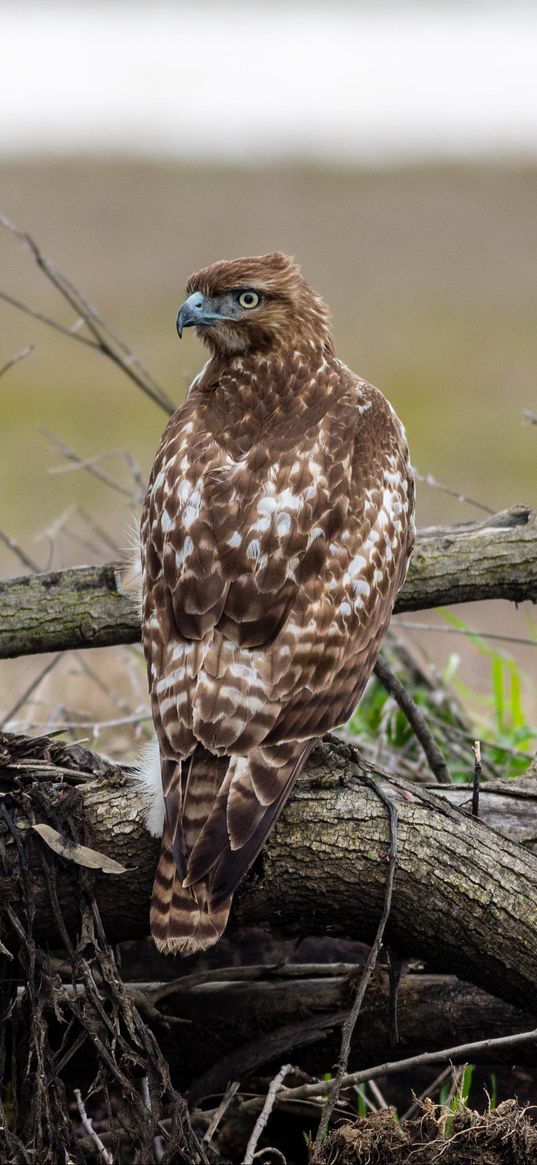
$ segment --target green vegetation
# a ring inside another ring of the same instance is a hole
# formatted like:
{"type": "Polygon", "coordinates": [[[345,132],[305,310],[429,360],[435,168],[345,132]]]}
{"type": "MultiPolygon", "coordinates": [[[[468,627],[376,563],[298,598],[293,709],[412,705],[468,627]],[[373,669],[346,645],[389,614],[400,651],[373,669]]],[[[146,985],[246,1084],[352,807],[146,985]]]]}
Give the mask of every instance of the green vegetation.
{"type": "MultiPolygon", "coordinates": [[[[442,617],[455,629],[464,633],[470,646],[483,657],[489,670],[489,695],[480,694],[458,677],[459,657],[451,654],[441,676],[422,666],[392,634],[387,637],[385,651],[389,664],[404,684],[423,714],[432,733],[445,756],[454,782],[463,784],[472,782],[474,766],[472,746],[475,740],[481,741],[483,772],[485,777],[514,777],[522,774],[529,766],[537,745],[537,726],[531,724],[525,701],[534,705],[536,692],[528,677],[524,675],[518,662],[508,653],[488,644],[481,635],[475,633],[452,610],[442,609],[442,617]]],[[[426,761],[407,718],[377,678],[373,677],[347,728],[366,755],[413,777],[426,773],[426,761]]]]}

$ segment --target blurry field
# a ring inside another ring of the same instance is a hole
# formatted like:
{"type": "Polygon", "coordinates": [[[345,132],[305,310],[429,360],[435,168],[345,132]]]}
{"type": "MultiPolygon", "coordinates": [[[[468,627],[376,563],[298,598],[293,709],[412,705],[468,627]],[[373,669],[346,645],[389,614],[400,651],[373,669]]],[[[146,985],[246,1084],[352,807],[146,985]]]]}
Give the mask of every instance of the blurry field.
{"type": "MultiPolygon", "coordinates": [[[[213,169],[177,165],[83,161],[4,164],[0,176],[0,211],[34,236],[45,252],[85,293],[178,404],[203,355],[191,333],[179,345],[173,324],[189,272],[218,258],[281,249],[293,253],[332,307],[338,354],[386,392],[405,421],[414,463],[421,470],[497,510],[518,502],[536,503],[537,429],[522,419],[525,407],[537,411],[537,170],[502,167],[455,167],[352,173],[303,168],[213,169]]],[[[2,429],[0,528],[18,540],[41,569],[110,558],[113,546],[126,547],[134,510],[122,495],[81,472],[55,472],[65,464],[41,429],[47,427],[88,459],[107,450],[129,450],[146,476],[166,416],[102,357],[0,303],[0,367],[28,343],[36,346],[33,354],[6,373],[0,381],[2,429]],[[75,509],[81,506],[102,529],[93,533],[75,509]]],[[[0,288],[70,326],[74,318],[13,236],[0,233],[0,288]]],[[[88,714],[111,718],[110,697],[92,681],[81,679],[71,656],[45,682],[39,694],[53,705],[69,671],[69,705],[87,704],[88,714]]],[[[119,652],[89,654],[86,661],[117,683],[130,708],[144,698],[143,669],[135,665],[140,686],[119,652]]],[[[419,524],[479,517],[479,513],[424,485],[418,491],[419,524]]],[[[526,612],[516,613],[505,603],[463,612],[473,625],[526,637],[529,633],[526,612]]],[[[1,705],[8,710],[36,670],[33,660],[2,664],[1,705]]],[[[440,665],[463,641],[425,633],[421,639],[440,665]]],[[[486,689],[486,674],[475,652],[465,653],[466,679],[486,689]]],[[[11,552],[0,546],[1,574],[21,574],[21,564],[11,552]]],[[[128,488],[132,479],[117,456],[102,465],[128,488]]],[[[517,656],[526,672],[534,671],[537,649],[518,647],[517,656]]]]}

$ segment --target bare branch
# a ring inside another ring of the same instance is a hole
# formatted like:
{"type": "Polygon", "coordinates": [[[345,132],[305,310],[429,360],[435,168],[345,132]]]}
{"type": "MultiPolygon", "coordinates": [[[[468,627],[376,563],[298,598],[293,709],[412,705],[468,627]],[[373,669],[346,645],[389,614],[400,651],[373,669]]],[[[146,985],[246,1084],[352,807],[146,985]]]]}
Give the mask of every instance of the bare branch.
{"type": "Polygon", "coordinates": [[[40,568],[22,549],[17,541],[0,529],[0,539],[19,559],[26,568],[37,574],[40,572],[40,568]]]}
{"type": "Polygon", "coordinates": [[[0,299],[12,306],[23,313],[45,324],[55,330],[89,347],[99,350],[99,345],[91,339],[80,335],[72,329],[65,326],[43,313],[31,308],[27,305],[13,297],[0,289],[0,299]]]}
{"type": "Polygon", "coordinates": [[[82,1101],[80,1089],[74,1089],[74,1093],[82,1125],[91,1139],[103,1161],[107,1165],[114,1165],[113,1157],[103,1143],[94,1128],[91,1120],[87,1115],[85,1107],[82,1101]]]}
{"type": "Polygon", "coordinates": [[[221,1120],[238,1089],[239,1085],[239,1081],[233,1081],[228,1086],[220,1103],[213,1113],[210,1122],[202,1140],[202,1144],[209,1145],[221,1120]]]}
{"type": "Polygon", "coordinates": [[[440,783],[450,783],[451,779],[448,767],[442,752],[430,730],[423,715],[412,697],[397,677],[388,666],[383,658],[379,657],[375,666],[375,673],[385,688],[393,697],[405,715],[414,733],[422,747],[432,772],[440,783]]]}
{"type": "MultiPolygon", "coordinates": [[[[529,1031],[513,1034],[508,1036],[482,1040],[435,1051],[428,1052],[396,1061],[391,1061],[352,1073],[345,1075],[340,1083],[342,1087],[363,1083],[369,1080],[426,1065],[440,1063],[446,1061],[470,1061],[480,1054],[517,1048],[526,1044],[537,1043],[537,1028],[529,1031]]],[[[282,1099],[291,1100],[304,1099],[323,1095],[335,1087],[335,1079],[282,1090],[282,1099]]],[[[242,1107],[247,1110],[251,1102],[246,1102],[242,1107]]]]}
{"type": "Polygon", "coordinates": [[[325,1136],[334,1109],[339,1099],[343,1080],[347,1071],[351,1049],[351,1042],[364,997],[377,962],[391,908],[393,886],[397,862],[397,809],[393,800],[377,785],[371,780],[371,786],[387,808],[390,828],[390,849],[388,873],[383,908],[374,941],[367,958],[353,1003],[349,1013],[342,1026],[342,1038],[337,1071],[327,1100],[324,1106],[315,1141],[316,1148],[325,1136]]]}
{"type": "Polygon", "coordinates": [[[29,308],[4,292],[0,292],[0,297],[18,309],[78,341],[97,349],[125,372],[134,383],[151,399],[171,415],[176,409],[165,392],[144,367],[140,361],[128,347],[110,328],[83,294],[60,270],[52,261],[45,256],[36,242],[27,232],[23,231],[4,216],[0,216],[0,224],[17,237],[21,243],[32,255],[39,268],[78,315],[74,327],[69,330],[57,322],[29,308]],[[94,339],[81,336],[77,330],[82,319],[94,339]]]}
{"type": "Polygon", "coordinates": [[[482,773],[481,756],[481,746],[479,740],[475,740],[473,745],[474,755],[474,772],[472,798],[472,814],[475,818],[479,818],[479,807],[480,785],[482,773]]]}
{"type": "Polygon", "coordinates": [[[33,345],[28,345],[8,360],[0,369],[0,378],[19,362],[26,358],[35,350],[33,345]]]}
{"type": "MultiPolygon", "coordinates": [[[[97,467],[96,462],[111,454],[106,453],[94,458],[83,458],[64,442],[53,432],[45,427],[41,427],[41,432],[46,436],[68,461],[74,463],[73,468],[83,469],[103,483],[114,489],[130,500],[132,496],[132,492],[105,472],[97,467]]],[[[49,471],[53,473],[61,472],[70,467],[54,467],[49,471]]]]}
{"type": "MultiPolygon", "coordinates": [[[[537,600],[537,524],[534,510],[515,506],[488,521],[420,530],[407,578],[397,600],[396,613],[488,598],[504,598],[517,602],[537,600]]],[[[140,637],[139,617],[133,597],[120,588],[120,565],[110,564],[104,567],[84,567],[37,577],[8,580],[0,583],[0,657],[9,657],[43,651],[53,651],[77,647],[138,642],[140,637]]]]}
{"type": "Polygon", "coordinates": [[[136,711],[122,695],[113,688],[111,684],[107,683],[91,665],[86,660],[81,653],[76,652],[75,657],[80,670],[86,674],[106,697],[108,702],[112,703],[119,711],[124,713],[130,717],[140,714],[140,710],[136,711]]]}
{"type": "Polygon", "coordinates": [[[452,1066],[450,1065],[441,1071],[431,1083],[426,1085],[422,1092],[418,1095],[408,1109],[402,1115],[401,1120],[409,1120],[418,1110],[421,1103],[426,1097],[433,1098],[436,1092],[449,1077],[452,1073],[452,1066]]]}
{"type": "Polygon", "coordinates": [[[262,1110],[256,1122],[253,1130],[248,1142],[245,1154],[243,1160],[243,1165],[253,1165],[254,1156],[257,1145],[267,1123],[275,1103],[277,1094],[282,1086],[283,1081],[286,1075],[293,1070],[293,1066],[285,1063],[271,1082],[262,1110]]]}
{"type": "MultiPolygon", "coordinates": [[[[120,727],[131,724],[136,724],[152,720],[151,714],[141,710],[128,716],[114,719],[99,721],[82,720],[62,721],[50,721],[47,725],[47,731],[57,733],[64,732],[74,729],[91,729],[93,736],[98,737],[100,731],[104,729],[120,727]]],[[[42,724],[36,721],[16,721],[17,732],[22,728],[27,729],[43,728],[42,724]]]]}
{"type": "Polygon", "coordinates": [[[88,526],[115,555],[118,555],[118,547],[114,540],[100,524],[96,522],[95,518],[84,509],[78,506],[78,513],[83,522],[88,526]]]}
{"type": "Polygon", "coordinates": [[[492,514],[495,512],[483,503],[479,502],[444,484],[437,481],[431,473],[424,475],[415,469],[414,472],[416,480],[435,488],[455,498],[459,502],[468,504],[488,514],[492,514]]]}
{"type": "Polygon", "coordinates": [[[449,626],[404,620],[398,620],[397,625],[398,629],[416,630],[451,635],[462,635],[469,638],[479,638],[508,643],[513,643],[525,646],[537,647],[537,639],[494,633],[487,630],[449,626]]]}
{"type": "Polygon", "coordinates": [[[19,698],[15,704],[0,722],[0,730],[4,729],[13,718],[18,710],[25,705],[29,698],[39,686],[43,680],[53,669],[62,657],[59,653],[50,659],[45,666],[32,681],[19,698]]]}

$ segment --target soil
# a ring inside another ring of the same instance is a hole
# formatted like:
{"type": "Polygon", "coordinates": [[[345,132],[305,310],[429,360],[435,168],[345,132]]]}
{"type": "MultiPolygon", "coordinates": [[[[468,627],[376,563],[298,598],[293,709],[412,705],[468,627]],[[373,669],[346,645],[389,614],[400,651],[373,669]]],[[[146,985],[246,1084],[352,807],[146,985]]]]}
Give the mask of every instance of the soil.
{"type": "Polygon", "coordinates": [[[391,1110],[386,1109],[335,1130],[312,1159],[312,1165],[418,1165],[529,1165],[537,1163],[537,1128],[527,1108],[522,1107],[514,1100],[507,1100],[493,1110],[482,1114],[467,1108],[452,1115],[430,1102],[425,1102],[420,1119],[397,1122],[391,1110]]]}

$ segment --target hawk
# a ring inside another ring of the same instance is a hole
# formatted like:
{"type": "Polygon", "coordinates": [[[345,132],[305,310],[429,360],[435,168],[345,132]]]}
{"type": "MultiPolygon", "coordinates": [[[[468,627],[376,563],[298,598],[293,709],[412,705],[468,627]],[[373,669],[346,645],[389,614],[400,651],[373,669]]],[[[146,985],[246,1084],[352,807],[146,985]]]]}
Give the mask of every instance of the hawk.
{"type": "Polygon", "coordinates": [[[211,356],[166,427],[153,466],[142,515],[143,635],[165,806],[161,854],[155,878],[151,910],[151,930],[160,950],[188,954],[216,943],[225,928],[234,891],[253,862],[288,799],[295,780],[318,738],[349,719],[372,671],[413,544],[414,486],[403,427],[383,394],[348,369],[335,355],[327,308],[291,258],[279,253],[217,262],[189,277],[186,299],[177,315],[177,331],[193,326],[211,356]]]}

